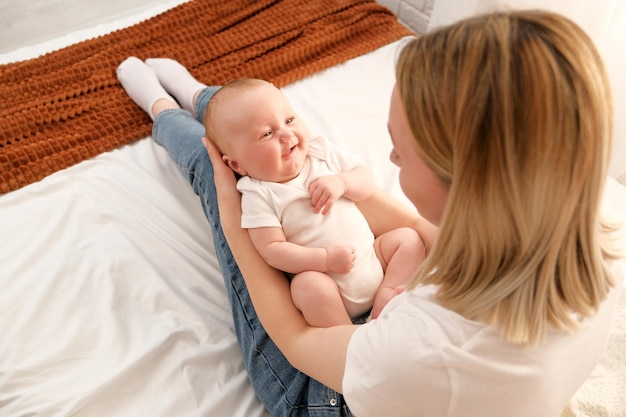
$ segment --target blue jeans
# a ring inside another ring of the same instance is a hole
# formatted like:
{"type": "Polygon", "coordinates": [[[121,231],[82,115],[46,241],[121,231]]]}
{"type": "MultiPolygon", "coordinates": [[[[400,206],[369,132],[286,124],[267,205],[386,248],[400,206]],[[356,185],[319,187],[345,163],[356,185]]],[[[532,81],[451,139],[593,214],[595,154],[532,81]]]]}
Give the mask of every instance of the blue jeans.
{"type": "Polygon", "coordinates": [[[212,228],[216,252],[232,309],[235,330],[249,378],[258,396],[268,411],[274,416],[312,416],[319,417],[342,416],[352,416],[341,395],[293,368],[269,337],[262,326],[254,309],[245,283],[221,229],[211,161],[200,139],[206,134],[202,122],[203,114],[209,100],[220,87],[208,87],[198,95],[196,106],[198,118],[194,118],[187,110],[166,110],[158,114],[154,122],[152,135],[156,142],[165,148],[201,200],[203,210],[212,228]]]}

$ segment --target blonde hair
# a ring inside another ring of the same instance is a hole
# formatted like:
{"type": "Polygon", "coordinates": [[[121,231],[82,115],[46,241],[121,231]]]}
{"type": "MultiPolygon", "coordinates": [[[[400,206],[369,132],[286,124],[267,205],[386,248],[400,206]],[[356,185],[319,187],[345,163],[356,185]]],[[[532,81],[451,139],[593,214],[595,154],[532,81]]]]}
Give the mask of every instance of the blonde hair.
{"type": "Polygon", "coordinates": [[[612,229],[601,220],[599,208],[611,150],[612,112],[610,89],[601,59],[589,37],[573,22],[557,14],[538,11],[499,12],[471,18],[413,40],[402,49],[397,66],[397,84],[416,143],[417,152],[444,183],[449,184],[449,194],[436,244],[410,285],[438,284],[438,302],[470,319],[481,320],[499,327],[507,341],[530,345],[540,341],[549,327],[573,332],[579,324],[575,315],[592,316],[613,285],[605,260],[618,255],[611,236],[612,229]]]}

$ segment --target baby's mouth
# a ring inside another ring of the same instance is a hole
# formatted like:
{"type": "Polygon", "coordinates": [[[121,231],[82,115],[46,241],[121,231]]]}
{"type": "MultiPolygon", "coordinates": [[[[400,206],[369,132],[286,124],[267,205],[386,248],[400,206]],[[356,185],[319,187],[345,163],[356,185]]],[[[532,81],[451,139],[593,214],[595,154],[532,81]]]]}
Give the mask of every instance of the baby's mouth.
{"type": "Polygon", "coordinates": [[[294,151],[296,149],[297,145],[295,145],[288,149],[288,151],[282,156],[287,156],[291,155],[294,151]]]}

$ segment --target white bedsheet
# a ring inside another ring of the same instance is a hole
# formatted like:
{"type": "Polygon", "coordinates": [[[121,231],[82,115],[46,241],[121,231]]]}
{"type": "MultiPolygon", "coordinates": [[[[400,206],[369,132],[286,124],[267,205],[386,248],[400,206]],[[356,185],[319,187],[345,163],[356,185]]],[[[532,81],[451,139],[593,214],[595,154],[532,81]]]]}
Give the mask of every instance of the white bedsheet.
{"type": "MultiPolygon", "coordinates": [[[[249,417],[266,415],[247,380],[232,325],[231,314],[213,248],[211,233],[197,199],[163,149],[147,138],[49,176],[42,181],[0,197],[2,249],[0,263],[0,416],[218,416],[249,417]]],[[[390,146],[386,134],[386,116],[396,45],[389,46],[284,89],[312,129],[346,145],[351,144],[365,159],[381,161],[374,169],[380,185],[401,195],[395,181],[395,170],[386,159],[390,146]]],[[[162,5],[143,13],[2,55],[1,63],[24,59],[133,23],[165,9],[162,5]]]]}
{"type": "MultiPolygon", "coordinates": [[[[229,305],[213,249],[211,234],[198,200],[161,147],[148,138],[84,162],[14,192],[0,196],[0,366],[0,416],[213,416],[250,417],[267,415],[248,382],[233,329],[229,305]]],[[[396,178],[396,168],[387,160],[390,147],[386,126],[389,94],[394,81],[393,64],[399,42],[285,87],[285,92],[313,130],[361,155],[372,169],[378,184],[403,200],[396,178]]],[[[165,9],[161,6],[133,16],[0,56],[0,63],[22,59],[131,24],[165,9]]],[[[612,210],[619,215],[626,213],[626,187],[612,181],[608,184],[612,210]]]]}

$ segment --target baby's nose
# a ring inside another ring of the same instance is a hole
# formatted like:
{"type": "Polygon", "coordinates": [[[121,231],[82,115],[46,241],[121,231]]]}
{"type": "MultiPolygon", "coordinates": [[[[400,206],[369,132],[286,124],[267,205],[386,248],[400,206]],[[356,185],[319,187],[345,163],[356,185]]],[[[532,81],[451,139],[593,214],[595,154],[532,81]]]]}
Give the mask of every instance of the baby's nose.
{"type": "Polygon", "coordinates": [[[280,141],[285,143],[291,141],[292,137],[292,135],[290,131],[288,130],[283,130],[280,134],[280,141]]]}

